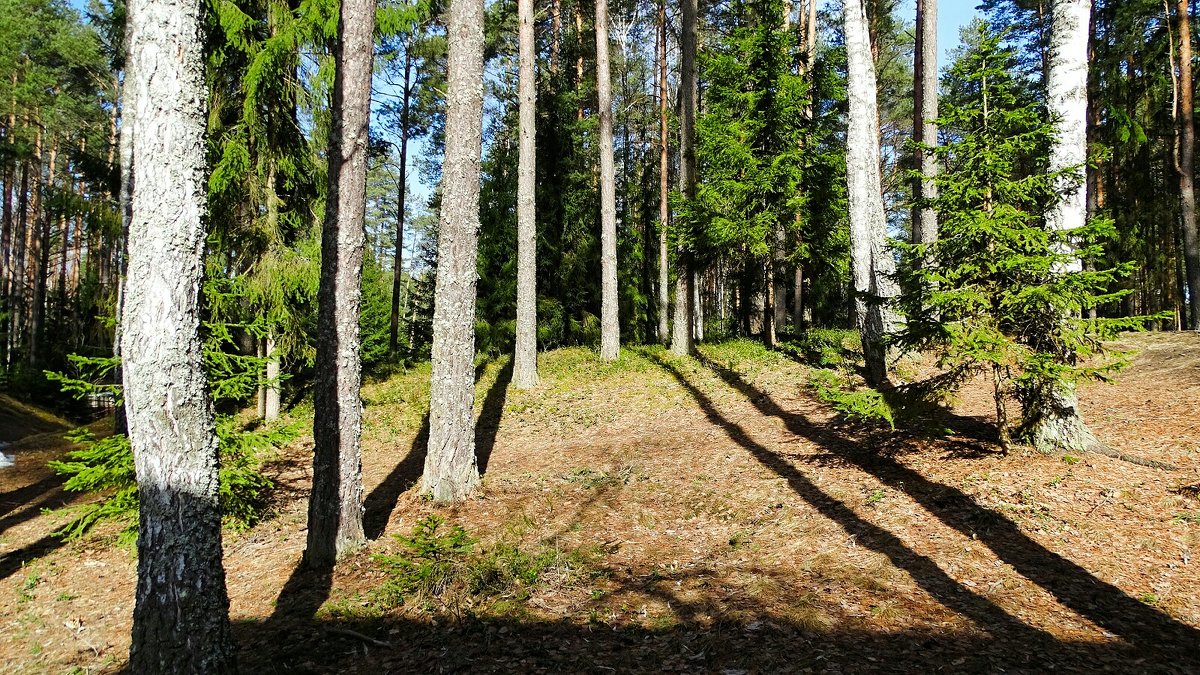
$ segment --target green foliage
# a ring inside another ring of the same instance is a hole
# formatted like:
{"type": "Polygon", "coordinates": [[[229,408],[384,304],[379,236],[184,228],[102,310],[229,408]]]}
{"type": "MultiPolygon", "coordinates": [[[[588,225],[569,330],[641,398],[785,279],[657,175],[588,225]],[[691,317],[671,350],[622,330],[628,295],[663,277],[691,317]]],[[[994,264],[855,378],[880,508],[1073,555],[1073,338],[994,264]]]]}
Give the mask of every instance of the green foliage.
{"type": "Polygon", "coordinates": [[[949,70],[939,123],[950,140],[936,150],[946,167],[938,177],[939,196],[935,201],[941,228],[937,243],[905,247],[904,284],[910,291],[899,302],[907,320],[897,344],[937,354],[939,366],[956,375],[942,381],[951,390],[979,370],[992,373],[999,418],[1005,419],[1004,400],[1017,392],[1029,412],[1046,390],[1088,379],[1104,379],[1123,364],[1119,359],[1105,359],[1102,341],[1119,331],[1141,327],[1143,318],[1079,319],[1084,310],[1119,299],[1124,292],[1108,290],[1131,269],[1125,263],[1106,269],[1081,269],[1078,259],[1095,259],[1112,233],[1110,222],[1095,218],[1079,231],[1053,232],[1044,225],[1045,214],[1058,198],[1055,187],[1060,179],[1076,180],[1077,167],[1061,175],[1047,171],[1047,151],[1053,139],[1053,125],[1023,82],[1014,77],[1015,57],[985,23],[977,23],[973,45],[949,70]]]}
{"type": "Polygon", "coordinates": [[[845,378],[838,372],[826,369],[814,369],[809,375],[808,386],[815,391],[819,399],[833,407],[840,417],[850,422],[873,425],[886,424],[890,429],[895,430],[895,418],[894,413],[886,398],[880,392],[867,388],[851,388],[845,378]]]}
{"type": "Polygon", "coordinates": [[[439,607],[458,610],[462,605],[503,598],[524,601],[541,585],[548,583],[553,574],[559,582],[570,582],[585,577],[594,563],[595,554],[577,550],[565,551],[544,545],[531,551],[514,544],[501,542],[483,550],[459,525],[448,527],[442,517],[430,515],[417,522],[410,536],[396,535],[406,551],[398,555],[377,555],[373,558],[388,575],[386,581],[372,590],[371,601],[383,610],[413,603],[428,611],[439,607]]]}
{"type": "MultiPolygon", "coordinates": [[[[125,526],[119,538],[120,543],[133,543],[137,536],[138,492],[133,455],[128,438],[120,433],[101,438],[86,429],[78,429],[68,434],[67,439],[83,447],[69,452],[65,460],[51,461],[48,466],[58,474],[67,477],[63,487],[70,492],[100,494],[100,499],[68,510],[71,518],[53,534],[68,541],[78,538],[103,521],[124,522],[125,526]]],[[[260,471],[263,461],[268,459],[273,449],[294,439],[298,432],[291,426],[248,428],[242,426],[229,416],[219,416],[217,422],[220,470],[218,491],[222,512],[227,525],[236,529],[250,528],[261,518],[267,504],[267,495],[274,483],[260,471]]]]}
{"type": "Polygon", "coordinates": [[[780,344],[780,349],[799,358],[805,363],[818,368],[846,369],[851,366],[856,354],[861,354],[861,335],[858,331],[841,329],[810,329],[780,344]]]}

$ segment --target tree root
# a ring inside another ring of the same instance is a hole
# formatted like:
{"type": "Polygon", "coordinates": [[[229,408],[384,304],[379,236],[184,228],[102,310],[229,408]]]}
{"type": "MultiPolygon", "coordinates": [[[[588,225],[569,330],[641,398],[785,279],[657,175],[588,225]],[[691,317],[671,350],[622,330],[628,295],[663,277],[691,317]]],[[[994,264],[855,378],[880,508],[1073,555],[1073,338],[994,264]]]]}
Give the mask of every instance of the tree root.
{"type": "Polygon", "coordinates": [[[1089,443],[1085,450],[1087,452],[1101,455],[1110,458],[1115,459],[1140,466],[1168,471],[1178,471],[1179,467],[1170,464],[1149,459],[1140,456],[1123,453],[1097,441],[1093,443],[1089,443]]]}

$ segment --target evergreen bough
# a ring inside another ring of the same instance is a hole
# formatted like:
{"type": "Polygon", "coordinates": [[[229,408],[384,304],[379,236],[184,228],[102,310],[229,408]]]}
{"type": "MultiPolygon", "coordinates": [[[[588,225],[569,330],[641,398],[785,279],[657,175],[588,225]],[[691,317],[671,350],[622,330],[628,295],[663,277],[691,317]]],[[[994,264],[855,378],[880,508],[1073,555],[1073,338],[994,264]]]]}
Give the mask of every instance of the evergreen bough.
{"type": "MultiPolygon", "coordinates": [[[[1130,263],[1101,269],[1082,269],[1078,261],[1100,259],[1103,242],[1114,234],[1109,220],[1095,217],[1077,231],[1051,232],[1045,225],[1045,213],[1058,197],[1053,188],[1060,176],[1047,170],[1047,157],[1055,126],[1025,81],[1014,78],[1016,56],[987,24],[979,22],[971,45],[948,72],[939,125],[944,131],[944,144],[934,149],[945,166],[938,178],[938,197],[933,202],[941,224],[940,238],[934,243],[902,247],[905,257],[901,280],[909,291],[899,302],[908,321],[895,342],[906,348],[935,354],[946,375],[939,379],[941,394],[948,394],[979,372],[991,375],[1000,442],[1006,449],[1011,441],[1008,405],[1013,397],[1023,406],[1023,420],[1016,430],[1019,438],[1049,392],[1086,380],[1103,380],[1125,364],[1120,355],[1106,351],[1102,342],[1123,330],[1142,328],[1145,317],[1080,319],[1084,310],[1115,302],[1126,292],[1110,290],[1116,280],[1131,273],[1130,263]]],[[[1073,167],[1068,176],[1077,181],[1083,167],[1073,167]]]]}

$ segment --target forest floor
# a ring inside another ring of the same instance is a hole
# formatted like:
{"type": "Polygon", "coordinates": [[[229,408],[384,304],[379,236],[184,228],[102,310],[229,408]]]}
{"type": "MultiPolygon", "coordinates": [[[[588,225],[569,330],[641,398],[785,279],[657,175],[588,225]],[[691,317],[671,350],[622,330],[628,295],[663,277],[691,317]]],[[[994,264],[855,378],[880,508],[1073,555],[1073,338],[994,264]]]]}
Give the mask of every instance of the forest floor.
{"type": "MultiPolygon", "coordinates": [[[[1105,457],[999,453],[993,440],[991,395],[982,381],[967,387],[933,434],[841,423],[806,387],[809,365],[745,341],[702,347],[702,359],[677,359],[658,349],[626,349],[617,364],[604,365],[586,350],[561,350],[541,356],[542,385],[531,391],[508,390],[506,359],[480,367],[478,448],[485,479],[476,499],[447,508],[423,500],[411,489],[421,472],[428,366],[366,384],[363,440],[368,546],[323,576],[296,569],[304,545],[311,439],[292,444],[267,466],[278,485],[269,518],[246,532],[226,532],[225,563],[241,672],[775,673],[792,672],[1200,672],[1200,335],[1148,333],[1122,341],[1137,356],[1115,385],[1088,385],[1080,392],[1083,411],[1100,439],[1122,451],[1180,467],[1170,472],[1105,457]],[[446,521],[432,533],[403,540],[433,513],[446,521]]],[[[49,535],[69,500],[44,467],[46,435],[16,446],[17,466],[0,474],[0,670],[6,673],[120,671],[127,654],[136,569],[130,550],[113,545],[113,527],[65,545],[49,535]]]]}

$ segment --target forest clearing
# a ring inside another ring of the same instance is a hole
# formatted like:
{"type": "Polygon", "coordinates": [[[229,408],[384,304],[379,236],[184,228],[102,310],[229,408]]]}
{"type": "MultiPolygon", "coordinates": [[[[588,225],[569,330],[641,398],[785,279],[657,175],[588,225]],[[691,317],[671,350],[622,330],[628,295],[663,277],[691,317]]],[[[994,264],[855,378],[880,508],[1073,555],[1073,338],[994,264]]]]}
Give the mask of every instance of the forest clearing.
{"type": "MultiPolygon", "coordinates": [[[[265,469],[278,484],[270,515],[254,528],[226,536],[225,559],[239,663],[246,672],[1136,672],[1189,672],[1199,668],[1200,596],[1193,579],[1200,560],[1200,338],[1189,333],[1128,336],[1121,346],[1137,351],[1132,366],[1115,385],[1088,385],[1081,402],[1098,435],[1115,448],[1181,467],[1170,472],[1095,455],[1074,457],[1017,450],[1004,457],[986,435],[990,396],[980,382],[964,390],[942,436],[841,422],[806,386],[809,366],[750,341],[706,345],[697,358],[679,358],[655,348],[628,351],[610,366],[583,349],[544,354],[538,389],[508,389],[508,357],[482,367],[478,383],[480,460],[485,480],[476,497],[447,509],[435,506],[413,489],[420,474],[422,419],[428,404],[427,370],[421,368],[366,385],[363,446],[368,544],[325,577],[300,571],[311,438],[283,448],[265,469]],[[533,582],[498,580],[492,588],[456,586],[393,606],[377,593],[390,569],[378,556],[402,554],[415,525],[433,513],[445,518],[439,537],[457,524],[476,542],[473,557],[484,551],[501,561],[553,552],[533,582]]],[[[53,501],[56,490],[37,470],[4,479],[0,571],[3,575],[1,670],[14,673],[110,672],[125,663],[136,574],[130,549],[111,545],[112,529],[66,545],[40,543],[61,517],[40,512],[37,497],[53,501]]],[[[18,446],[19,467],[39,466],[18,446]]]]}
{"type": "Polygon", "coordinates": [[[1200,257],[1196,186],[1196,5],[1182,0],[0,0],[0,627],[0,672],[159,675],[263,673],[1200,673],[1200,257]]]}

